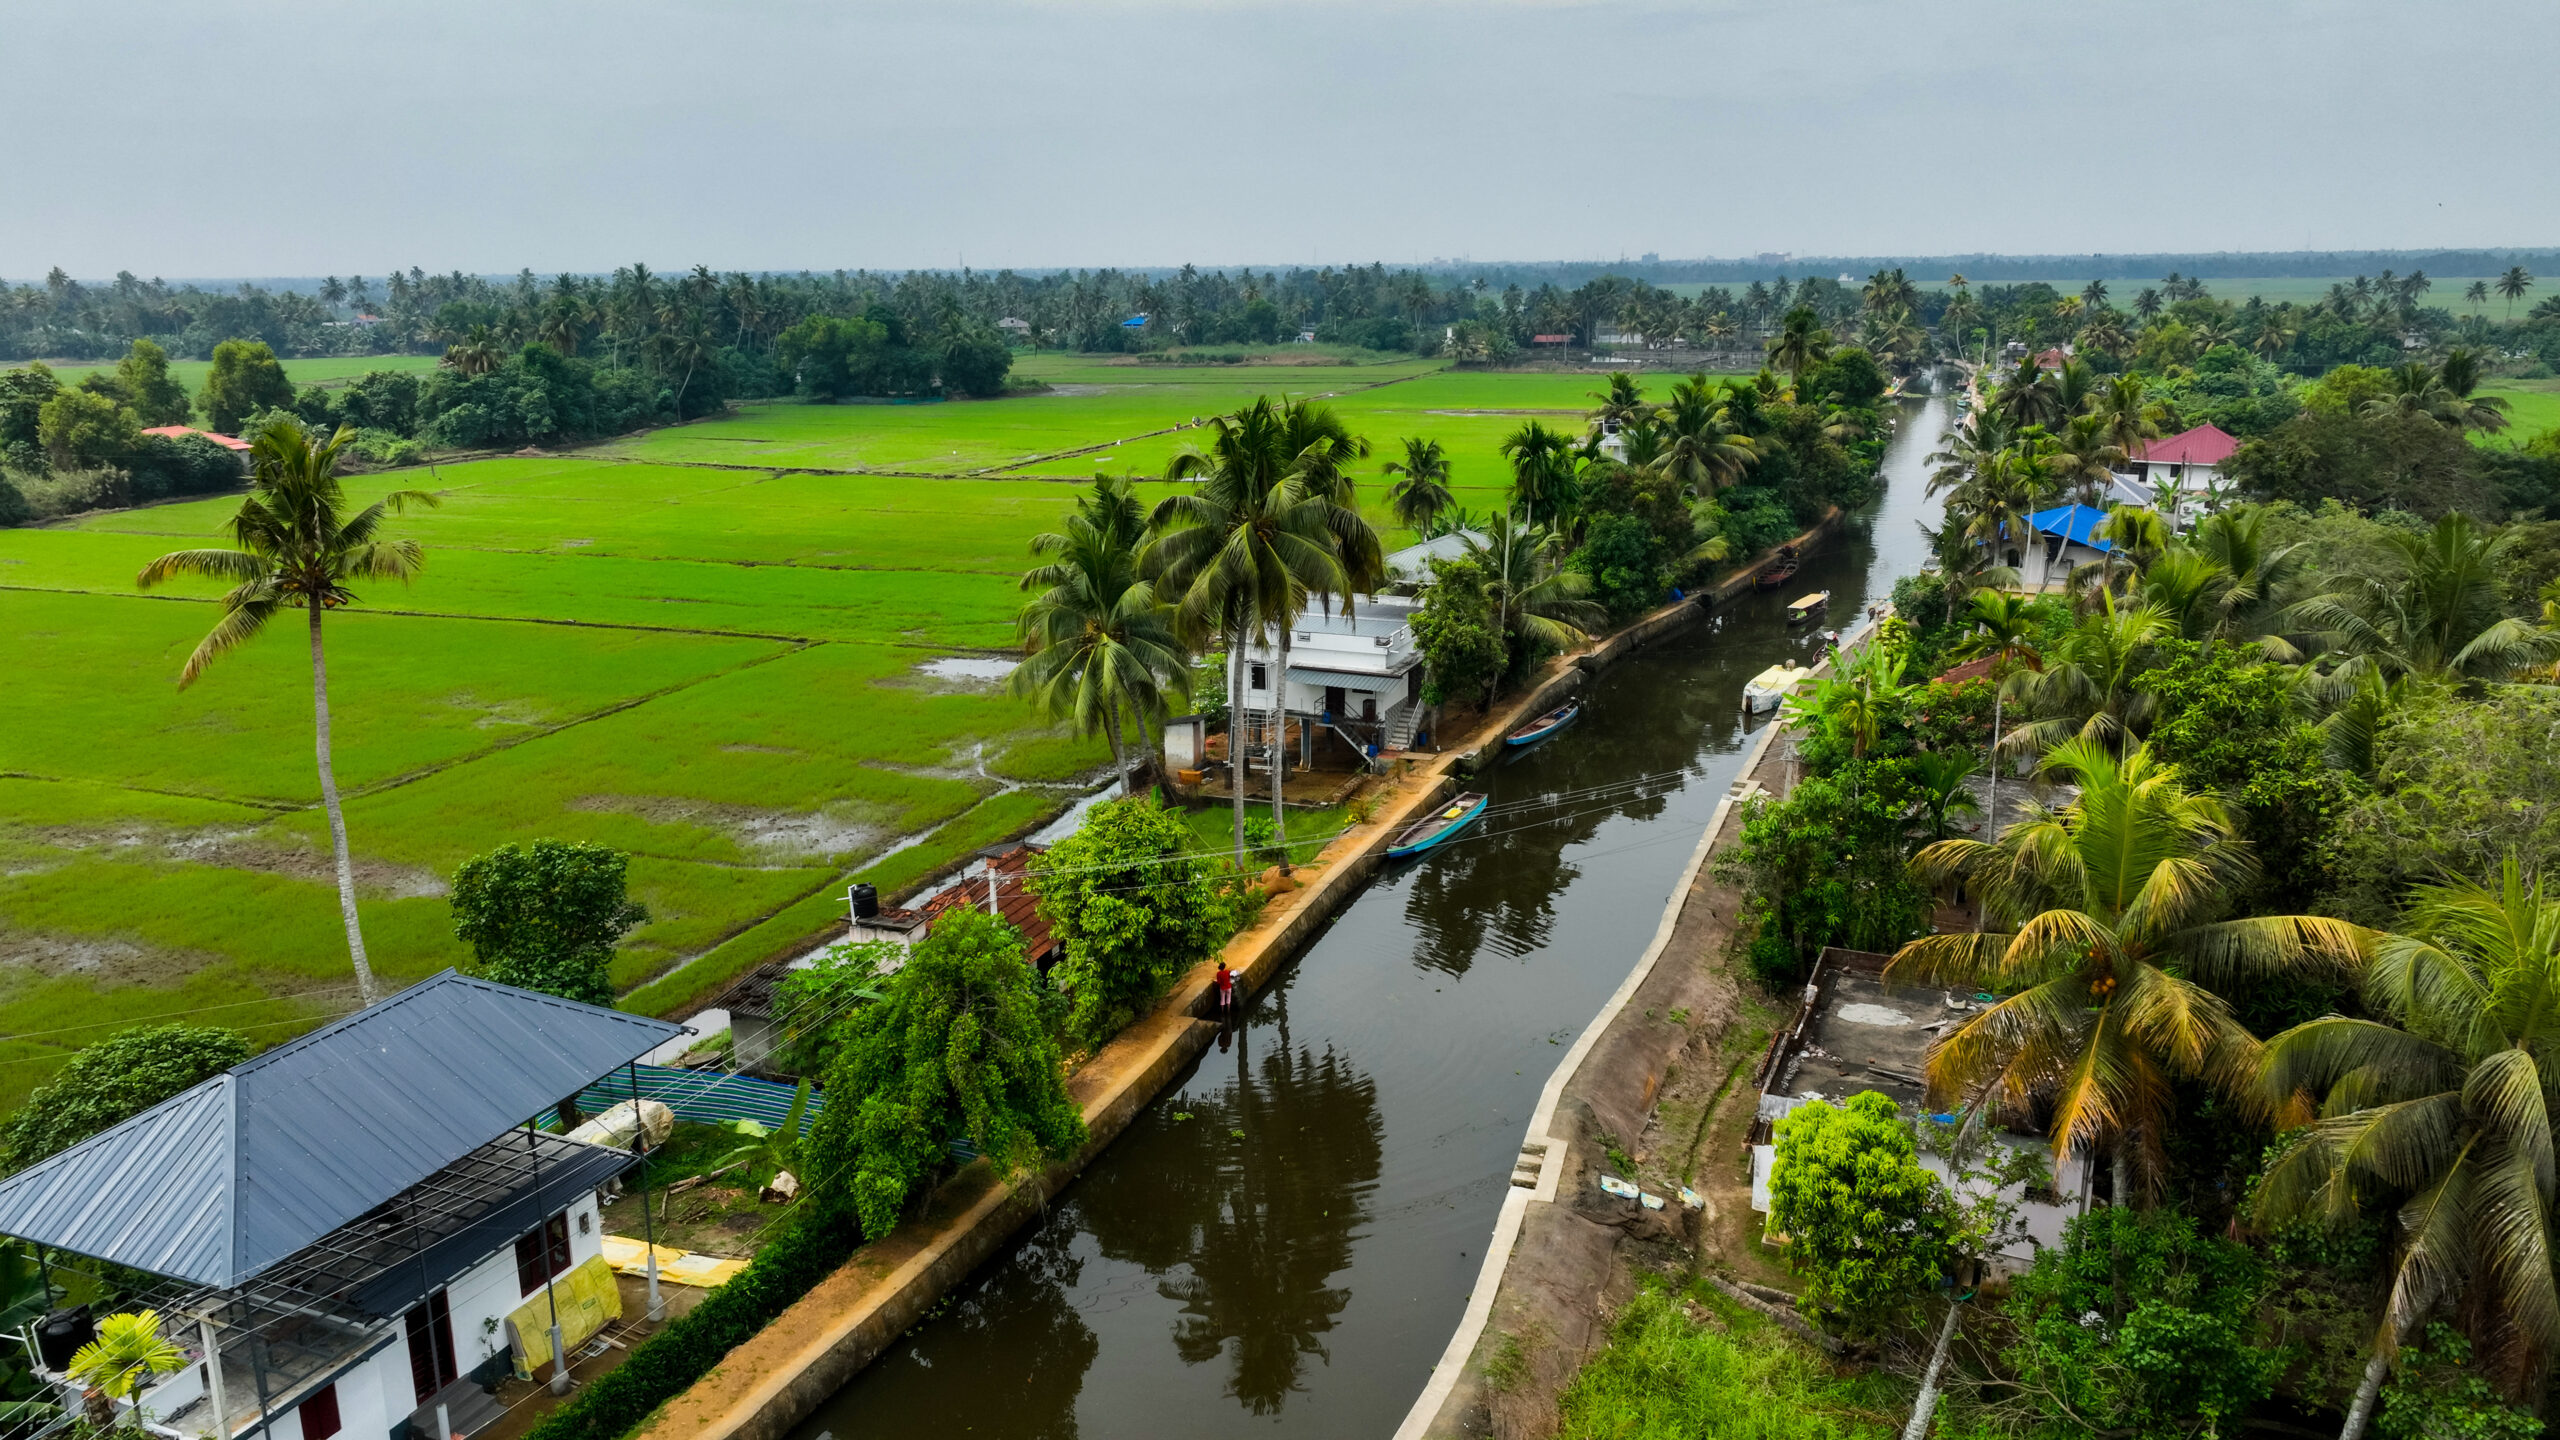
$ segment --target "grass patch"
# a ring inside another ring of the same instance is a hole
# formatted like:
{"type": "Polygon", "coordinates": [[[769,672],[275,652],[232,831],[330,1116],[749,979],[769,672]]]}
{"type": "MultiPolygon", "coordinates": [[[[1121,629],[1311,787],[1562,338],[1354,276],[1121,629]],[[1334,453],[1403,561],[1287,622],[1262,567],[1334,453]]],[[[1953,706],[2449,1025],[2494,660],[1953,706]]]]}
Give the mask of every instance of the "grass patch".
{"type": "Polygon", "coordinates": [[[1817,1353],[1705,1287],[1685,1305],[1657,1281],[1635,1299],[1613,1326],[1609,1342],[1577,1375],[1562,1397],[1562,1440],[1687,1440],[1699,1436],[1749,1436],[1756,1440],[1865,1440],[1896,1435],[1910,1399],[1906,1386],[1876,1375],[1842,1377],[1817,1353]]]}

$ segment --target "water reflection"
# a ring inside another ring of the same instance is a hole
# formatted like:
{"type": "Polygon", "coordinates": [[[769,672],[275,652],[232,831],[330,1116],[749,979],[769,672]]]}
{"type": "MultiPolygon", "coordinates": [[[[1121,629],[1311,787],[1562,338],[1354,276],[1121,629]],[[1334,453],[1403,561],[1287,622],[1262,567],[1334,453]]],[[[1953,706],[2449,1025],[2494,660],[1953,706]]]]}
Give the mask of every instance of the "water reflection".
{"type": "Polygon", "coordinates": [[[1095,1173],[1078,1198],[1078,1212],[1104,1256],[1136,1263],[1158,1278],[1157,1292],[1178,1307],[1171,1334],[1174,1351],[1188,1365],[1224,1364],[1223,1391],[1255,1415],[1275,1414],[1302,1384],[1305,1364],[1330,1358],[1324,1340],[1352,1293],[1333,1280],[1348,1267],[1357,1230],[1366,1220],[1381,1161],[1383,1136],[1375,1081],[1329,1046],[1319,1051],[1292,1042],[1285,986],[1258,1008],[1254,1025],[1235,1034],[1231,1053],[1205,1062],[1181,1104],[1149,1138],[1151,1164],[1095,1173]],[[1218,1068],[1226,1071],[1225,1083],[1203,1090],[1218,1068]]]}
{"type": "Polygon", "coordinates": [[[938,1307],[932,1351],[901,1343],[866,1371],[866,1384],[878,1389],[879,1402],[896,1410],[933,1414],[939,1433],[1017,1436],[1029,1440],[1074,1440],[1079,1434],[1077,1401],[1101,1343],[1071,1299],[1087,1263],[1075,1253],[1075,1234],[1041,1226],[1006,1259],[1008,1282],[1001,1290],[969,1289],[938,1307]]]}

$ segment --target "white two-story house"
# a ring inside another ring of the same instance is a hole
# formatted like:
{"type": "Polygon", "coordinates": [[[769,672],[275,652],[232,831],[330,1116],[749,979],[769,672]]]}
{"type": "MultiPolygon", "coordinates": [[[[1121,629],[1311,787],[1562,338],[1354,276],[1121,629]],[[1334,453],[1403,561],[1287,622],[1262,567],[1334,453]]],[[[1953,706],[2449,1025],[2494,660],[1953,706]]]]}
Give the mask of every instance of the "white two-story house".
{"type": "Polygon", "coordinates": [[[552,1356],[586,1342],[621,1305],[603,1254],[598,1191],[641,1162],[638,1153],[535,1129],[532,1119],[594,1086],[612,1095],[632,1062],[684,1031],[678,1026],[446,972],[263,1054],[0,1182],[0,1234],[34,1244],[55,1268],[91,1266],[115,1295],[88,1313],[69,1308],[48,1317],[36,1367],[76,1416],[82,1391],[62,1373],[84,1329],[107,1313],[153,1309],[186,1363],[138,1395],[139,1422],[162,1440],[436,1440],[475,1433],[499,1414],[485,1387],[509,1370],[550,1376],[552,1356]]]}
{"type": "Polygon", "coordinates": [[[1241,671],[1246,712],[1237,725],[1258,762],[1266,752],[1275,692],[1291,726],[1298,766],[1313,765],[1326,746],[1339,744],[1342,759],[1364,763],[1413,744],[1422,714],[1423,659],[1409,624],[1421,601],[1397,596],[1359,596],[1347,607],[1337,597],[1331,612],[1312,608],[1291,627],[1285,673],[1276,634],[1256,636],[1229,659],[1241,671]]]}

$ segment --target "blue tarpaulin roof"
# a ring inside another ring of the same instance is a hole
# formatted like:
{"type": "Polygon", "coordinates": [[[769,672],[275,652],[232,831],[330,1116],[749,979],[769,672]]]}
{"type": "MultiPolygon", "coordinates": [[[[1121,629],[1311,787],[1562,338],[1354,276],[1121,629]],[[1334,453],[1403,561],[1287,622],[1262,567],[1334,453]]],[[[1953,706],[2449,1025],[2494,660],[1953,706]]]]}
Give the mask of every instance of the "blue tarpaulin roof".
{"type": "Polygon", "coordinates": [[[2111,541],[2092,538],[2094,531],[2106,518],[2106,511],[2092,506],[2074,503],[2035,512],[2029,516],[2031,525],[2040,533],[2059,536],[2067,541],[2101,551],[2111,550],[2111,541]]]}
{"type": "Polygon", "coordinates": [[[256,1057],[0,1183],[0,1233],[196,1283],[235,1287],[683,1031],[671,1023],[559,999],[447,972],[256,1057]]]}

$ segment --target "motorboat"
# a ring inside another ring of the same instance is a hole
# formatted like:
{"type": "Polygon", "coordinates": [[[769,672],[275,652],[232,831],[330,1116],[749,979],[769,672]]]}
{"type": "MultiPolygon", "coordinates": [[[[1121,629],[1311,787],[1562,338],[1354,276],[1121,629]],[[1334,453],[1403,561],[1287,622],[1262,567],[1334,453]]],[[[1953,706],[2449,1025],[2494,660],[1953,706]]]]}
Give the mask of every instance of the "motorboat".
{"type": "Polygon", "coordinates": [[[1578,717],[1582,707],[1580,700],[1569,700],[1512,731],[1506,738],[1505,745],[1513,747],[1523,747],[1542,741],[1578,717]]]}
{"type": "Polygon", "coordinates": [[[1414,857],[1445,843],[1484,813],[1489,803],[1487,795],[1471,792],[1460,794],[1434,812],[1409,826],[1394,838],[1386,853],[1388,860],[1414,857]]]}
{"type": "Polygon", "coordinates": [[[1743,693],[1743,706],[1746,714],[1756,714],[1777,710],[1787,696],[1801,683],[1812,676],[1812,668],[1781,661],[1762,671],[1746,684],[1743,693]]]}
{"type": "Polygon", "coordinates": [[[1828,589],[1809,593],[1789,603],[1787,607],[1787,618],[1790,625],[1807,623],[1823,613],[1830,597],[1828,589]]]}

